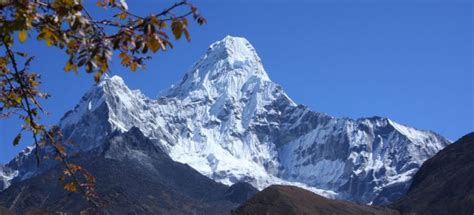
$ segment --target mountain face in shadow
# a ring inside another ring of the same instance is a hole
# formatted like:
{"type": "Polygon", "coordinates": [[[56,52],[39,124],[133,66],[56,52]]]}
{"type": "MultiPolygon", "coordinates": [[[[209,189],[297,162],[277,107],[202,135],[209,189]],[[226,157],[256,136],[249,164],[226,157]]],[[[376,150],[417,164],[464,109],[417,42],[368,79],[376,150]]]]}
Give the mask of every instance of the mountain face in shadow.
{"type": "MultiPolygon", "coordinates": [[[[104,203],[104,207],[97,212],[104,214],[226,214],[247,198],[258,191],[248,184],[240,183],[235,186],[231,187],[218,183],[204,176],[187,165],[173,161],[157,144],[147,138],[135,127],[125,133],[117,132],[111,135],[106,143],[97,148],[77,156],[72,162],[81,165],[97,177],[97,192],[104,203]]],[[[91,206],[78,194],[66,193],[57,179],[62,173],[62,166],[58,165],[38,176],[16,183],[0,194],[0,204],[8,208],[13,212],[21,214],[35,208],[47,209],[49,211],[56,211],[76,213],[91,206]]]]}
{"type": "Polygon", "coordinates": [[[294,186],[273,185],[258,193],[231,213],[234,215],[258,215],[262,214],[283,215],[301,215],[305,214],[309,215],[340,214],[351,214],[358,215],[362,214],[373,215],[392,215],[400,214],[396,211],[381,207],[373,206],[361,205],[346,201],[340,200],[333,200],[325,198],[314,193],[294,186]]]}
{"type": "Polygon", "coordinates": [[[410,188],[407,194],[394,204],[390,206],[401,211],[403,213],[426,214],[463,214],[470,215],[474,214],[474,132],[466,135],[454,143],[450,145],[425,162],[414,177],[410,188]]]}

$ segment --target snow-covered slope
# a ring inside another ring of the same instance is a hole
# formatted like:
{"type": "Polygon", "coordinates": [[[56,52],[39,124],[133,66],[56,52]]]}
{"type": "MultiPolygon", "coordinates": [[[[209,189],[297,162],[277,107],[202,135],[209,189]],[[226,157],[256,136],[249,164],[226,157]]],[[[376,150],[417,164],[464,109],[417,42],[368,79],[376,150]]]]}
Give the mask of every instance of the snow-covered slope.
{"type": "Polygon", "coordinates": [[[11,185],[11,182],[13,178],[17,177],[18,173],[18,171],[13,171],[8,168],[1,165],[0,166],[0,190],[1,190],[5,189],[11,185]]]}
{"type": "MultiPolygon", "coordinates": [[[[295,104],[278,85],[272,82],[263,67],[262,63],[255,50],[246,39],[228,36],[221,41],[212,44],[206,54],[185,74],[183,79],[157,99],[149,99],[138,91],[131,91],[119,76],[107,77],[89,91],[72,111],[66,113],[59,124],[66,140],[76,143],[71,150],[87,150],[104,142],[104,138],[113,131],[127,131],[135,125],[148,137],[155,140],[174,160],[188,164],[203,174],[225,184],[232,184],[239,181],[246,181],[261,189],[272,184],[295,184],[324,195],[367,203],[379,204],[392,201],[405,191],[411,178],[423,162],[449,143],[446,139],[432,132],[417,130],[394,122],[386,118],[377,117],[354,120],[345,118],[335,118],[322,113],[314,112],[304,106],[295,104]]],[[[26,169],[12,161],[9,166],[19,170],[18,178],[35,169],[26,169]]]]}

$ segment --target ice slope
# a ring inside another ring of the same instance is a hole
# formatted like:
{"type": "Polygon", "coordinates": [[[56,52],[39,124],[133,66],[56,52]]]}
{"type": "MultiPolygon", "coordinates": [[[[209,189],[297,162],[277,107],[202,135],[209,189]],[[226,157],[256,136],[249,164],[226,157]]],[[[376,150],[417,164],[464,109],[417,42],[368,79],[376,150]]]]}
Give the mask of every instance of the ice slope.
{"type": "MultiPolygon", "coordinates": [[[[273,184],[293,184],[309,189],[323,195],[366,203],[381,204],[392,201],[405,192],[413,175],[425,160],[447,145],[449,141],[433,132],[414,129],[394,122],[386,118],[376,117],[359,119],[335,118],[322,113],[315,112],[304,106],[295,104],[278,85],[271,81],[252,45],[244,38],[228,36],[211,45],[203,57],[185,74],[183,79],[156,99],[149,99],[137,90],[130,90],[119,76],[106,77],[86,94],[74,109],[65,114],[59,125],[67,141],[76,143],[70,150],[88,150],[104,142],[107,135],[116,130],[124,132],[136,126],[148,137],[155,140],[174,160],[188,164],[203,174],[217,181],[227,184],[246,181],[261,189],[273,184]]],[[[42,172],[13,161],[7,166],[20,172],[13,181],[42,172]]]]}

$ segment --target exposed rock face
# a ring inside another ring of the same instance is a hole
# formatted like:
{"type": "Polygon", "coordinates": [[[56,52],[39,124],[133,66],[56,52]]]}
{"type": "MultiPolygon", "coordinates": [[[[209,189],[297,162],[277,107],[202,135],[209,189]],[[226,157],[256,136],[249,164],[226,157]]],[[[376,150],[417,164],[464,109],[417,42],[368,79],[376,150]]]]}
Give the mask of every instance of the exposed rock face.
{"type": "MultiPolygon", "coordinates": [[[[80,164],[97,177],[97,192],[105,205],[98,213],[103,214],[227,214],[239,204],[248,199],[248,195],[240,195],[229,194],[229,190],[236,194],[244,194],[256,189],[246,185],[242,187],[231,187],[218,183],[202,175],[187,165],[173,161],[160,148],[157,144],[147,138],[135,127],[125,133],[117,132],[108,136],[108,141],[101,145],[75,158],[71,162],[80,164]]],[[[69,212],[75,214],[91,206],[78,194],[72,194],[65,192],[57,178],[62,174],[62,166],[58,165],[37,176],[14,184],[0,195],[0,205],[9,207],[13,212],[21,214],[32,209],[41,208],[50,211],[69,212]]]]}
{"type": "Polygon", "coordinates": [[[395,215],[399,214],[397,211],[375,206],[360,205],[346,201],[338,200],[331,200],[297,187],[289,186],[272,185],[257,194],[232,212],[233,215],[258,215],[262,214],[283,215],[318,215],[335,214],[358,215],[362,214],[369,215],[395,215]]]}
{"type": "MultiPolygon", "coordinates": [[[[408,188],[411,178],[424,161],[449,144],[448,140],[430,131],[422,131],[399,124],[387,118],[377,117],[357,119],[335,118],[323,113],[313,112],[308,108],[293,102],[280,86],[270,80],[254,48],[245,38],[229,37],[212,44],[207,52],[178,83],[157,99],[148,98],[138,91],[129,89],[120,77],[107,77],[85,95],[74,109],[64,115],[59,124],[66,140],[77,143],[68,151],[88,151],[106,142],[108,135],[116,131],[125,132],[136,126],[149,138],[155,141],[173,160],[185,163],[211,179],[229,185],[243,180],[260,189],[273,184],[291,184],[306,188],[325,196],[351,200],[363,203],[384,204],[399,198],[408,188]]],[[[40,170],[36,169],[31,154],[19,156],[7,166],[14,171],[18,171],[18,175],[7,180],[15,183],[39,174],[54,164],[46,164],[40,170]]]]}
{"type": "Polygon", "coordinates": [[[425,162],[413,178],[408,194],[390,206],[399,210],[404,213],[419,214],[461,214],[472,215],[474,212],[474,133],[470,133],[447,147],[425,162]]]}

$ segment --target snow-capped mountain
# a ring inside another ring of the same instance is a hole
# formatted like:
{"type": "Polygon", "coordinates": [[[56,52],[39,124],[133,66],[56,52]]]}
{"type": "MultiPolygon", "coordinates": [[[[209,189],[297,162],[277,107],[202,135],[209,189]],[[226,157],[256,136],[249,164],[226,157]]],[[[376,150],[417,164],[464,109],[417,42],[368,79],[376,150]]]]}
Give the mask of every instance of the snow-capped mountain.
{"type": "MultiPolygon", "coordinates": [[[[125,132],[136,126],[149,138],[154,140],[173,160],[188,164],[206,176],[228,185],[244,180],[261,189],[273,184],[294,184],[324,195],[366,203],[381,204],[393,201],[407,190],[411,178],[424,161],[449,144],[448,140],[430,131],[422,131],[399,124],[387,118],[376,117],[359,119],[336,118],[309,109],[292,101],[280,86],[271,81],[264,69],[261,60],[252,46],[245,38],[228,37],[211,45],[205,55],[185,74],[183,79],[157,99],[150,99],[137,90],[130,90],[119,76],[107,77],[85,94],[77,106],[62,118],[59,124],[66,141],[74,143],[69,150],[89,150],[103,143],[107,135],[115,131],[125,132]]],[[[12,183],[42,172],[31,167],[32,160],[26,155],[18,157],[6,166],[18,172],[12,183]]]]}

